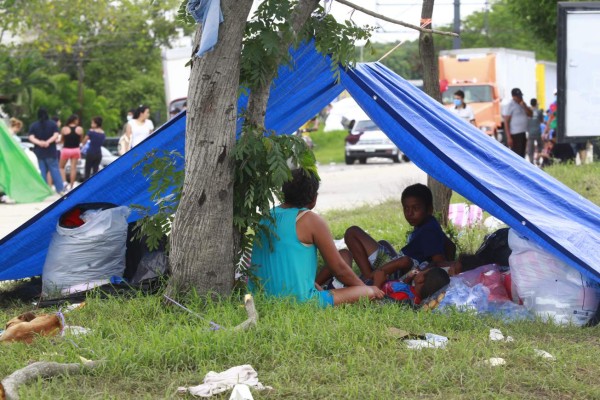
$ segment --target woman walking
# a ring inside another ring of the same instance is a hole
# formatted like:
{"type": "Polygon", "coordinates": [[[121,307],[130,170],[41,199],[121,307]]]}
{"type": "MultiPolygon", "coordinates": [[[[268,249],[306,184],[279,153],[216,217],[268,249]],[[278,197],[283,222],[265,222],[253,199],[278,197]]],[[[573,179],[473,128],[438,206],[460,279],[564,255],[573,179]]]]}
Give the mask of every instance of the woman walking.
{"type": "Polygon", "coordinates": [[[126,134],[130,136],[131,140],[131,148],[137,145],[150,136],[150,135],[154,129],[154,126],[152,122],[149,118],[150,114],[150,108],[142,105],[135,110],[133,117],[133,119],[128,122],[126,134]]]}
{"type": "Polygon", "coordinates": [[[92,119],[91,127],[83,141],[84,146],[89,140],[89,146],[85,156],[85,171],[84,180],[87,180],[92,175],[98,172],[99,167],[102,157],[101,147],[105,139],[105,133],[102,128],[103,119],[98,116],[92,119]]]}
{"type": "Polygon", "coordinates": [[[74,188],[74,184],[76,180],[77,168],[77,161],[81,158],[80,145],[83,134],[83,128],[79,124],[79,117],[73,113],[68,119],[66,125],[61,130],[61,143],[63,144],[63,148],[61,151],[59,166],[62,178],[66,182],[65,166],[70,159],[70,183],[66,188],[70,190],[74,188]]]}

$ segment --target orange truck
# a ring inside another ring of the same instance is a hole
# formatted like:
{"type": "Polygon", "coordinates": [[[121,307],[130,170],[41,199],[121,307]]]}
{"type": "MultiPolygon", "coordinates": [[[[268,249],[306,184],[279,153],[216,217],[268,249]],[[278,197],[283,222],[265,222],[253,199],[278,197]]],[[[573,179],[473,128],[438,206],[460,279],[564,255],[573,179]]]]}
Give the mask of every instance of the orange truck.
{"type": "Polygon", "coordinates": [[[510,91],[514,88],[520,88],[524,95],[524,99],[528,104],[530,98],[536,97],[536,62],[534,52],[499,48],[480,48],[476,49],[462,49],[441,51],[439,57],[440,88],[442,92],[442,102],[449,108],[453,108],[453,96],[456,91],[461,90],[465,93],[465,101],[473,110],[477,127],[486,134],[498,138],[503,125],[502,110],[512,99],[510,91]]]}

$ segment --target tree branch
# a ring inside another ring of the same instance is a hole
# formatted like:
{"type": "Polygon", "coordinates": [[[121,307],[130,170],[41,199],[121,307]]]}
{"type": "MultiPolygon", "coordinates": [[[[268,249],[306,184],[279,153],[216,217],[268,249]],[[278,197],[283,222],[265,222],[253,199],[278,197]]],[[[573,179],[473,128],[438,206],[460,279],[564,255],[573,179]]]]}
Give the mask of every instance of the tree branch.
{"type": "Polygon", "coordinates": [[[412,29],[425,33],[430,33],[448,36],[458,37],[459,35],[453,32],[435,30],[433,29],[428,29],[424,28],[401,21],[390,18],[354,4],[348,1],[344,0],[334,0],[340,3],[364,13],[372,16],[376,18],[412,29]]]}
{"type": "Polygon", "coordinates": [[[256,325],[259,317],[255,307],[252,295],[248,294],[245,297],[245,307],[248,315],[248,319],[243,322],[232,329],[236,331],[242,330],[246,330],[256,325]]]}
{"type": "Polygon", "coordinates": [[[76,374],[81,373],[83,369],[92,369],[100,365],[101,361],[87,361],[83,363],[69,363],[43,362],[36,362],[14,372],[3,380],[0,385],[0,395],[2,395],[2,387],[4,391],[5,400],[19,400],[18,387],[23,384],[39,377],[46,378],[58,375],[76,374]]]}

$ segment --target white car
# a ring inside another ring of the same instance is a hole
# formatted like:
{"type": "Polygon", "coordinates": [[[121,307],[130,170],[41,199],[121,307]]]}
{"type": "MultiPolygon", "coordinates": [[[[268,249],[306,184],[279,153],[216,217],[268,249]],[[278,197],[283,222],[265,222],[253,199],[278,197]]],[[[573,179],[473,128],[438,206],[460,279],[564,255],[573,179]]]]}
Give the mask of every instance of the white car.
{"type": "MultiPolygon", "coordinates": [[[[102,146],[101,149],[102,154],[102,158],[99,167],[99,171],[105,167],[111,163],[119,157],[110,152],[106,147],[102,146]]],[[[82,182],[84,177],[85,167],[85,157],[82,156],[77,163],[77,173],[76,177],[77,181],[82,182]]],[[[70,162],[68,162],[65,167],[65,173],[67,177],[70,175],[70,162]]]]}
{"type": "Polygon", "coordinates": [[[390,158],[396,163],[400,162],[400,158],[408,160],[391,140],[380,129],[371,119],[357,120],[345,140],[345,163],[351,166],[357,159],[361,164],[365,164],[368,158],[377,157],[390,158]]]}

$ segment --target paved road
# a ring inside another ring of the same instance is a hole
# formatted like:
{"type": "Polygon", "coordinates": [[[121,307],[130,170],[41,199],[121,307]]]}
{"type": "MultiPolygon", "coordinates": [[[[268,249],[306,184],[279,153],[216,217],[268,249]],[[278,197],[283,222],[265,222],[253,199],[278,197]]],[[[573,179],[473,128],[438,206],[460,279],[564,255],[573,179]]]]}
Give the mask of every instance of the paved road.
{"type": "MultiPolygon", "coordinates": [[[[387,160],[379,160],[375,159],[364,165],[355,164],[350,166],[337,164],[320,166],[319,170],[322,181],[316,211],[324,211],[332,209],[350,208],[363,204],[376,204],[391,198],[399,198],[402,191],[408,185],[419,182],[426,183],[426,174],[411,163],[394,164],[387,160]]],[[[26,204],[0,204],[0,238],[5,236],[59,198],[57,195],[49,197],[45,202],[26,204]]]]}
{"type": "Polygon", "coordinates": [[[321,166],[319,172],[322,179],[316,210],[321,211],[332,209],[350,208],[362,204],[374,204],[382,202],[390,198],[400,198],[401,192],[406,186],[416,183],[426,183],[427,175],[412,163],[405,163],[395,164],[384,160],[379,162],[370,160],[368,164],[364,165],[357,164],[348,166],[347,165],[321,166]]]}

